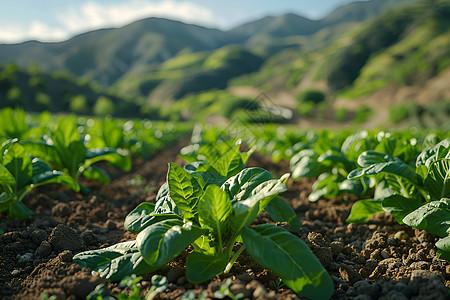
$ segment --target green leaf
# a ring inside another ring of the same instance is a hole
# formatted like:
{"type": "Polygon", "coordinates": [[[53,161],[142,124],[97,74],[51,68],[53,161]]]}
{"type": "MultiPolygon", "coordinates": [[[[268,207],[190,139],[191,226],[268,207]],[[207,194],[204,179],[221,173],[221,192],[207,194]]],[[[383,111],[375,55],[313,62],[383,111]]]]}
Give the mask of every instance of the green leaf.
{"type": "Polygon", "coordinates": [[[25,141],[21,142],[21,144],[25,148],[27,152],[36,157],[37,157],[48,164],[54,168],[61,169],[64,167],[62,162],[59,156],[59,152],[57,150],[55,146],[47,144],[43,142],[25,141]]]}
{"type": "Polygon", "coordinates": [[[367,223],[370,219],[370,217],[376,214],[385,212],[382,207],[382,203],[380,200],[368,199],[365,199],[357,201],[353,205],[349,216],[346,220],[347,223],[367,223]]]}
{"type": "Polygon", "coordinates": [[[125,219],[124,224],[125,229],[133,233],[137,233],[141,231],[145,227],[142,225],[146,223],[144,219],[149,218],[151,218],[150,214],[154,211],[155,207],[155,203],[145,202],[144,202],[139,204],[136,208],[127,215],[125,219]]]}
{"type": "Polygon", "coordinates": [[[275,196],[287,190],[285,183],[290,174],[286,174],[278,180],[270,180],[263,183],[253,190],[251,196],[245,200],[241,201],[236,201],[232,203],[233,211],[230,217],[230,225],[234,233],[237,234],[245,227],[251,224],[261,212],[275,196]]]}
{"type": "Polygon", "coordinates": [[[426,178],[425,179],[425,187],[433,200],[438,200],[445,197],[450,199],[450,159],[441,159],[436,161],[431,164],[426,178]]]}
{"type": "Polygon", "coordinates": [[[441,239],[436,243],[436,247],[439,249],[437,255],[438,258],[448,260],[446,261],[450,261],[450,235],[446,237],[441,239]]]}
{"type": "Polygon", "coordinates": [[[405,216],[403,222],[409,226],[420,229],[423,229],[429,232],[439,236],[445,236],[450,234],[450,199],[444,198],[439,201],[434,201],[423,205],[417,209],[405,216]]]}
{"type": "Polygon", "coordinates": [[[176,203],[176,205],[183,215],[184,219],[189,219],[193,217],[196,213],[195,209],[194,209],[203,193],[202,189],[195,177],[176,164],[174,163],[170,163],[167,177],[167,181],[169,186],[169,191],[171,199],[176,203]]]}
{"type": "Polygon", "coordinates": [[[12,144],[5,152],[3,160],[3,164],[8,170],[15,179],[14,191],[17,193],[22,189],[31,183],[32,175],[32,166],[29,154],[25,151],[24,147],[19,144],[12,144]]]}
{"type": "Polygon", "coordinates": [[[148,264],[155,267],[160,267],[167,263],[183,251],[188,246],[203,234],[207,232],[192,224],[191,222],[185,223],[179,220],[166,220],[151,225],[149,226],[139,233],[136,240],[139,250],[148,264]]]}
{"type": "Polygon", "coordinates": [[[242,237],[248,253],[257,262],[263,266],[271,270],[282,279],[284,283],[296,293],[299,293],[308,298],[313,299],[329,299],[333,292],[334,287],[331,279],[326,271],[305,243],[284,229],[270,224],[257,225],[253,228],[244,228],[242,232],[242,237]]]}
{"type": "Polygon", "coordinates": [[[374,164],[390,162],[394,161],[394,159],[389,155],[388,154],[375,151],[371,150],[370,150],[363,152],[358,158],[358,164],[362,167],[368,167],[374,164]]]}
{"type": "MultiPolygon", "coordinates": [[[[294,167],[293,170],[291,167],[293,179],[296,179],[302,177],[316,177],[325,172],[329,171],[330,167],[318,162],[317,157],[305,156],[303,156],[294,167]]],[[[305,151],[309,151],[307,150],[302,150],[305,151]]]]}
{"type": "Polygon", "coordinates": [[[422,178],[411,169],[408,165],[403,162],[399,161],[390,161],[392,162],[380,163],[371,165],[362,169],[354,170],[348,174],[348,179],[358,179],[364,176],[364,175],[368,176],[375,175],[382,173],[388,173],[403,177],[407,179],[417,186],[422,186],[422,178]]]}
{"type": "Polygon", "coordinates": [[[27,219],[31,216],[35,213],[30,209],[23,203],[22,202],[17,200],[14,200],[10,202],[8,217],[10,219],[17,219],[22,221],[27,219]]]}
{"type": "Polygon", "coordinates": [[[101,183],[106,185],[109,184],[111,179],[105,170],[97,166],[89,166],[82,172],[83,176],[84,176],[88,179],[100,182],[101,183]]]}
{"type": "Polygon", "coordinates": [[[222,248],[223,244],[222,242],[229,230],[228,227],[228,218],[232,210],[231,202],[226,193],[217,186],[213,185],[208,185],[198,204],[198,212],[200,225],[204,228],[212,230],[215,237],[219,242],[220,248],[222,248]]]}
{"type": "Polygon", "coordinates": [[[365,192],[365,188],[362,182],[363,180],[364,182],[364,178],[363,178],[359,180],[349,180],[347,179],[343,181],[338,183],[338,187],[341,192],[352,193],[350,194],[359,195],[363,195],[365,192]]]}
{"type": "Polygon", "coordinates": [[[300,233],[300,223],[295,212],[291,206],[282,198],[276,195],[270,202],[265,208],[265,209],[269,214],[273,221],[278,222],[287,222],[290,226],[290,231],[296,233],[300,233]]]}
{"type": "Polygon", "coordinates": [[[4,188],[10,190],[8,191],[12,192],[12,187],[16,186],[15,185],[15,179],[14,177],[8,169],[2,165],[0,165],[0,186],[4,187],[4,188]],[[11,189],[9,188],[7,187],[11,187],[11,189]]]}
{"type": "Polygon", "coordinates": [[[63,165],[63,167],[67,169],[69,173],[74,179],[78,178],[83,170],[80,168],[85,160],[86,153],[87,149],[81,141],[75,141],[70,143],[70,145],[66,148],[58,147],[57,145],[56,149],[63,165]]]}
{"type": "Polygon", "coordinates": [[[382,208],[387,212],[391,214],[399,223],[399,224],[403,224],[403,219],[406,215],[420,207],[424,203],[418,199],[414,198],[407,198],[397,194],[394,194],[382,199],[382,208]]]}
{"type": "Polygon", "coordinates": [[[223,184],[221,188],[228,193],[229,197],[234,200],[245,200],[252,192],[255,188],[264,182],[268,181],[272,178],[272,174],[268,171],[264,169],[260,168],[246,168],[239,173],[235,176],[230,178],[223,184]]]}
{"type": "Polygon", "coordinates": [[[358,157],[359,153],[360,153],[365,150],[366,146],[366,141],[368,137],[368,131],[364,130],[356,133],[352,135],[350,135],[346,138],[341,147],[341,150],[344,154],[348,158],[353,161],[353,157],[354,158],[358,157]]]}
{"type": "Polygon", "coordinates": [[[80,186],[73,178],[66,174],[62,172],[53,170],[54,171],[49,171],[45,172],[33,177],[32,181],[35,186],[39,186],[45,184],[56,183],[61,184],[69,188],[70,188],[76,192],[80,192],[80,186]]]}
{"type": "Polygon", "coordinates": [[[12,200],[14,196],[14,194],[9,194],[4,192],[0,194],[0,212],[9,211],[9,208],[12,200]]]}
{"type": "Polygon", "coordinates": [[[245,167],[241,157],[239,149],[240,145],[236,145],[218,159],[212,166],[222,175],[226,177],[234,176],[241,171],[245,167]]]}
{"type": "Polygon", "coordinates": [[[226,267],[228,263],[228,253],[223,253],[219,255],[207,255],[202,252],[195,251],[188,255],[186,262],[186,277],[190,282],[198,283],[206,281],[222,272],[226,267]]]}
{"type": "Polygon", "coordinates": [[[121,154],[119,149],[105,147],[103,148],[98,148],[90,149],[86,151],[86,155],[85,168],[99,161],[106,161],[112,164],[113,166],[118,167],[126,171],[130,170],[132,166],[131,158],[123,152],[121,154]]]}
{"type": "Polygon", "coordinates": [[[133,233],[139,233],[144,229],[152,224],[162,221],[170,219],[176,219],[181,220],[180,216],[173,213],[155,213],[155,209],[156,205],[152,203],[147,202],[143,202],[136,207],[133,211],[129,213],[125,219],[124,225],[125,229],[133,233]]]}
{"type": "Polygon", "coordinates": [[[429,168],[432,163],[438,160],[443,158],[447,155],[450,150],[450,138],[448,138],[440,142],[430,149],[425,150],[421,152],[418,156],[416,160],[416,167],[423,165],[429,168]]]}
{"type": "Polygon", "coordinates": [[[52,132],[51,137],[55,146],[58,148],[66,149],[70,147],[73,142],[80,142],[80,136],[77,130],[77,127],[71,118],[60,118],[57,125],[57,129],[52,132]]]}
{"type": "Polygon", "coordinates": [[[336,165],[341,165],[345,170],[349,172],[357,167],[356,163],[348,160],[347,158],[342,155],[336,155],[328,154],[327,153],[319,156],[317,160],[320,163],[327,162],[336,167],[336,165]]]}
{"type": "Polygon", "coordinates": [[[138,275],[152,272],[158,269],[157,268],[149,266],[144,260],[136,245],[136,241],[130,241],[121,243],[102,249],[87,251],[76,254],[73,258],[73,262],[78,264],[83,267],[92,269],[93,273],[97,273],[102,277],[110,281],[117,281],[132,274],[138,275]]]}

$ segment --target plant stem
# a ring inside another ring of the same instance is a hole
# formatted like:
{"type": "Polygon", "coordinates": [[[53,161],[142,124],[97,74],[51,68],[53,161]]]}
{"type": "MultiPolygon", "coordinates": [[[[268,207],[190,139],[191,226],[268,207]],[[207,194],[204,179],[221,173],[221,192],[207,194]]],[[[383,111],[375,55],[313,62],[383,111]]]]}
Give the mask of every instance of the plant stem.
{"type": "Polygon", "coordinates": [[[245,246],[243,245],[238,249],[237,253],[236,251],[227,265],[224,271],[224,274],[228,273],[231,269],[233,265],[241,253],[245,250],[245,246]]]}

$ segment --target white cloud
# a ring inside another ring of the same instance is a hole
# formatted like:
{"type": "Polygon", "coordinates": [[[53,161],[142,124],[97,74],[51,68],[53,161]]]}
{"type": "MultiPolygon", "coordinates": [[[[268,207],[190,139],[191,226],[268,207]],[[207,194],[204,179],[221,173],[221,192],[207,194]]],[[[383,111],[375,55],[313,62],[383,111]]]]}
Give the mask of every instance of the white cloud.
{"type": "Polygon", "coordinates": [[[146,0],[128,0],[120,4],[103,5],[93,2],[87,2],[77,9],[73,9],[58,16],[58,20],[65,28],[71,32],[80,32],[97,28],[112,26],[122,26],[133,21],[151,16],[171,18],[192,23],[206,25],[220,25],[220,19],[209,10],[203,7],[190,2],[177,2],[170,0],[165,0],[158,2],[154,2],[146,0]]]}
{"type": "Polygon", "coordinates": [[[35,20],[26,26],[4,26],[0,27],[0,36],[1,42],[5,42],[10,43],[20,42],[25,40],[36,39],[46,41],[59,41],[64,39],[68,37],[68,32],[61,28],[54,28],[41,21],[35,20]]]}

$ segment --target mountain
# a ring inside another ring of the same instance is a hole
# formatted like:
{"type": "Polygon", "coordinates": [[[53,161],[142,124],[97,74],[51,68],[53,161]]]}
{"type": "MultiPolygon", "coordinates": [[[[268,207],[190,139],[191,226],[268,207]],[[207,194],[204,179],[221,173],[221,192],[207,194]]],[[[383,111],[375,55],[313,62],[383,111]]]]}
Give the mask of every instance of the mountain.
{"type": "Polygon", "coordinates": [[[321,20],[321,23],[327,26],[338,24],[345,20],[348,22],[363,22],[384,12],[403,4],[410,4],[414,2],[418,2],[420,0],[377,0],[375,1],[359,1],[350,3],[346,5],[341,6],[334,10],[321,20]]]}
{"type": "Polygon", "coordinates": [[[225,40],[224,34],[222,31],[160,18],[148,18],[117,29],[106,29],[94,31],[79,35],[66,41],[58,43],[41,43],[35,41],[10,45],[0,45],[0,62],[14,62],[24,67],[33,62],[38,62],[44,70],[58,70],[67,69],[74,75],[78,77],[85,77],[96,80],[106,86],[111,85],[123,75],[137,66],[145,64],[158,64],[184,51],[196,51],[214,49],[223,45],[225,40]]]}
{"type": "Polygon", "coordinates": [[[272,17],[266,17],[256,21],[247,23],[225,32],[217,29],[213,29],[160,18],[150,18],[138,21],[121,28],[102,29],[78,35],[64,42],[52,43],[43,43],[35,41],[31,41],[18,44],[6,44],[0,45],[0,64],[13,62],[24,68],[28,67],[30,63],[37,62],[43,70],[50,71],[67,70],[75,76],[97,81],[105,86],[111,86],[129,72],[144,66],[152,66],[156,67],[161,63],[181,53],[214,50],[228,44],[238,44],[250,48],[258,46],[268,47],[272,49],[270,54],[290,46],[279,40],[293,36],[308,36],[328,26],[355,20],[348,17],[354,9],[358,11],[359,19],[367,18],[367,14],[359,14],[360,9],[373,11],[371,16],[388,5],[386,0],[373,0],[368,2],[362,2],[356,5],[338,9],[322,20],[316,21],[292,14],[272,17]]]}
{"type": "MultiPolygon", "coordinates": [[[[47,98],[30,91],[30,81],[48,81],[52,109],[68,110],[73,105],[71,95],[83,94],[88,99],[86,113],[94,113],[94,107],[101,95],[107,98],[124,113],[134,112],[159,113],[170,119],[191,119],[202,120],[209,114],[193,112],[193,108],[227,117],[249,104],[241,98],[257,99],[262,90],[277,103],[298,110],[297,94],[312,88],[324,93],[327,105],[313,106],[314,116],[333,119],[333,109],[344,107],[352,116],[356,115],[360,104],[375,109],[387,108],[389,102],[366,100],[382,90],[381,98],[418,101],[417,95],[432,102],[450,98],[450,92],[445,84],[450,64],[449,0],[374,0],[356,2],[338,8],[319,21],[292,14],[265,17],[225,31],[159,18],[144,19],[120,28],[103,29],[85,33],[59,43],[43,43],[35,41],[9,45],[0,45],[0,65],[12,62],[18,65],[21,71],[14,76],[21,79],[13,83],[4,68],[0,72],[0,103],[9,99],[28,99],[28,104],[49,102],[47,98]],[[67,87],[70,83],[54,80],[54,75],[64,70],[73,77],[65,94],[58,92],[58,85],[67,87]],[[25,70],[37,61],[43,74],[39,80],[25,70]],[[94,88],[92,96],[85,88],[85,82],[98,83],[104,88],[94,88]],[[221,111],[221,104],[230,106],[227,113],[221,111]],[[64,100],[62,105],[53,102],[58,97],[64,100]],[[16,97],[18,89],[22,97],[16,97]],[[404,90],[412,86],[417,89],[404,90]],[[342,98],[354,99],[346,102],[342,98]],[[431,88],[436,92],[427,93],[431,88]]],[[[426,101],[420,100],[424,106],[419,110],[426,109],[426,101]]],[[[436,109],[446,111],[445,106],[436,109]]]]}

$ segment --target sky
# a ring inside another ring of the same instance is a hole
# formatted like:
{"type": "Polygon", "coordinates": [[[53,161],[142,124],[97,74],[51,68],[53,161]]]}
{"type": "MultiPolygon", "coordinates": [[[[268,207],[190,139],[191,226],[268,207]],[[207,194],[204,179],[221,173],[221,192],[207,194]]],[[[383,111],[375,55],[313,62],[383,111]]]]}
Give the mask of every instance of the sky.
{"type": "Polygon", "coordinates": [[[60,41],[65,40],[77,34],[100,28],[120,27],[137,20],[152,16],[169,18],[200,25],[226,30],[238,25],[269,15],[276,15],[291,12],[313,19],[321,18],[334,9],[353,0],[222,0],[66,0],[7,0],[0,2],[0,43],[15,43],[33,39],[41,41],[60,41]]]}

